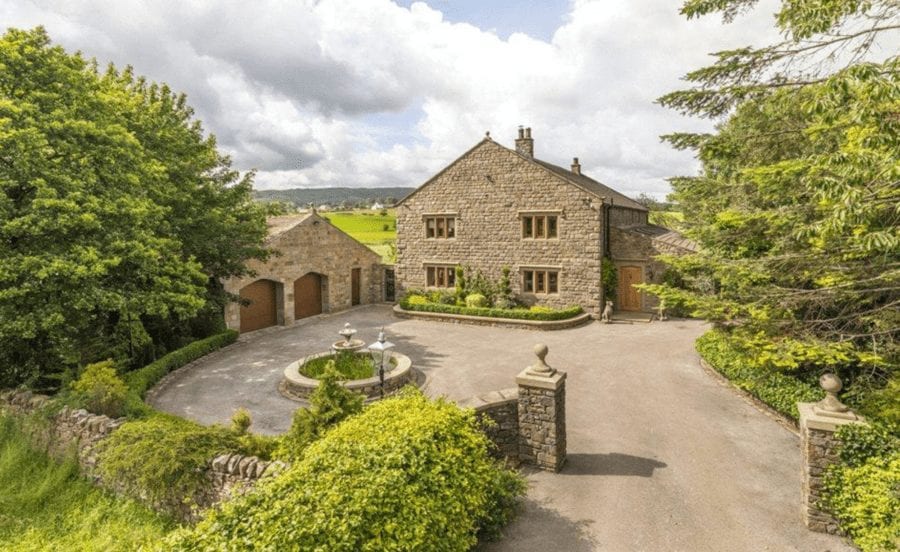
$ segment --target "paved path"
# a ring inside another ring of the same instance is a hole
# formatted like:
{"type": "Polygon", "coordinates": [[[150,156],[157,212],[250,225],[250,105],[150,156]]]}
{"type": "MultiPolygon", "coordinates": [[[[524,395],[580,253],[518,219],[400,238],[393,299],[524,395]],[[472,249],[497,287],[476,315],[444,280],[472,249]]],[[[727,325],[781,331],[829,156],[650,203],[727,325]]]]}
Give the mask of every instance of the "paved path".
{"type": "Polygon", "coordinates": [[[799,518],[800,462],[799,439],[705,374],[691,345],[704,328],[697,321],[644,324],[592,324],[571,330],[550,333],[393,319],[388,308],[379,305],[321,318],[288,329],[263,330],[167,379],[153,401],[156,407],[206,423],[226,422],[235,408],[245,405],[254,415],[254,430],[268,432],[284,431],[297,404],[280,397],[275,390],[284,366],[302,356],[326,349],[346,320],[359,330],[359,338],[372,342],[383,324],[388,337],[427,375],[426,392],[458,399],[486,391],[514,386],[514,375],[532,362],[532,346],[540,340],[549,346],[548,364],[567,372],[568,463],[560,474],[528,472],[529,490],[523,514],[508,530],[508,538],[483,548],[487,551],[695,551],[852,551],[842,540],[806,531],[799,518]]]}

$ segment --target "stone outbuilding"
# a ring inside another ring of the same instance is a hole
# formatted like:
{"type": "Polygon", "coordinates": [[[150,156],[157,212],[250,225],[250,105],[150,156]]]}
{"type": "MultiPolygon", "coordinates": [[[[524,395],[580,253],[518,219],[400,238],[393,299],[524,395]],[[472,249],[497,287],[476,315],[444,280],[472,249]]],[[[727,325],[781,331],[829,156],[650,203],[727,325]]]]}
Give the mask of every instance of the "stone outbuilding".
{"type": "Polygon", "coordinates": [[[226,325],[230,328],[246,332],[277,325],[289,325],[300,319],[319,314],[343,310],[355,305],[384,301],[385,270],[391,270],[382,265],[380,256],[331,224],[314,211],[304,214],[273,217],[268,220],[268,235],[265,245],[276,253],[266,262],[250,261],[248,267],[255,275],[225,280],[224,287],[227,292],[240,296],[241,301],[229,303],[225,310],[226,325]]]}
{"type": "Polygon", "coordinates": [[[652,257],[661,253],[691,251],[695,246],[676,233],[649,223],[647,207],[582,173],[578,157],[568,170],[536,158],[531,130],[520,128],[513,150],[494,141],[489,135],[397,204],[397,288],[452,289],[455,283],[454,267],[460,265],[481,271],[488,277],[497,281],[504,266],[510,267],[513,291],[522,302],[559,308],[577,304],[597,317],[603,309],[601,273],[602,263],[613,263],[618,273],[615,306],[618,311],[651,311],[656,303],[632,285],[660,281],[665,268],[652,257]]]}

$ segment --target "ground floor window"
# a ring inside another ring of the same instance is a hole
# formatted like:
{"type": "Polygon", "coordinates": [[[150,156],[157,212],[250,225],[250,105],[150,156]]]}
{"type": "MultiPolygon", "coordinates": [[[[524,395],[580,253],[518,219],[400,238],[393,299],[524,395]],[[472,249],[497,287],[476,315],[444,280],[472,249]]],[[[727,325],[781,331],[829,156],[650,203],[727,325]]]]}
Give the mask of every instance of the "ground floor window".
{"type": "Polygon", "coordinates": [[[426,266],[426,285],[429,287],[455,287],[455,266],[451,265],[436,265],[434,266],[426,266]]]}
{"type": "Polygon", "coordinates": [[[547,294],[556,294],[559,290],[559,271],[553,270],[525,269],[522,272],[522,289],[524,293],[547,294]]]}

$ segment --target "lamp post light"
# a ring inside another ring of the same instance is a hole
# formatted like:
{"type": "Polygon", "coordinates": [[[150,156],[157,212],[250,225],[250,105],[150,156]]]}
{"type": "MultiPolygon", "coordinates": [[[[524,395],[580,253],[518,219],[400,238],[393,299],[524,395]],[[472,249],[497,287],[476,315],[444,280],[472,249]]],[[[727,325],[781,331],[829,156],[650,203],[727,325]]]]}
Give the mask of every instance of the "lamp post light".
{"type": "MultiPolygon", "coordinates": [[[[396,346],[392,342],[386,341],[383,327],[378,336],[377,341],[371,344],[368,348],[372,357],[376,368],[377,368],[380,382],[380,397],[384,399],[384,376],[385,370],[384,366],[386,353],[387,353],[396,346]]],[[[391,357],[388,354],[388,359],[391,357]]]]}

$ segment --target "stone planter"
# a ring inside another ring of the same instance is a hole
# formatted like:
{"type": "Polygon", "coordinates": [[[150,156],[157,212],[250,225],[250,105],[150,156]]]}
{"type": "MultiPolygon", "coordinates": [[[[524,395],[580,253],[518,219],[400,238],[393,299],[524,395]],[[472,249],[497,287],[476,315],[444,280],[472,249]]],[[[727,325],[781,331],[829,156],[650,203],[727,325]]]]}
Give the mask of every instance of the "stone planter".
{"type": "MultiPolygon", "coordinates": [[[[333,352],[322,352],[302,358],[288,365],[284,371],[284,376],[280,389],[283,395],[291,399],[306,401],[311,393],[318,387],[320,381],[303,375],[299,371],[300,366],[313,359],[330,356],[333,352]]],[[[396,364],[392,371],[385,373],[384,386],[384,392],[386,396],[393,393],[408,384],[415,383],[415,379],[411,364],[411,359],[407,356],[394,351],[390,351],[391,357],[396,364]]],[[[380,396],[380,380],[377,375],[367,379],[343,381],[342,385],[348,389],[361,393],[368,399],[374,399],[380,396]]]]}

